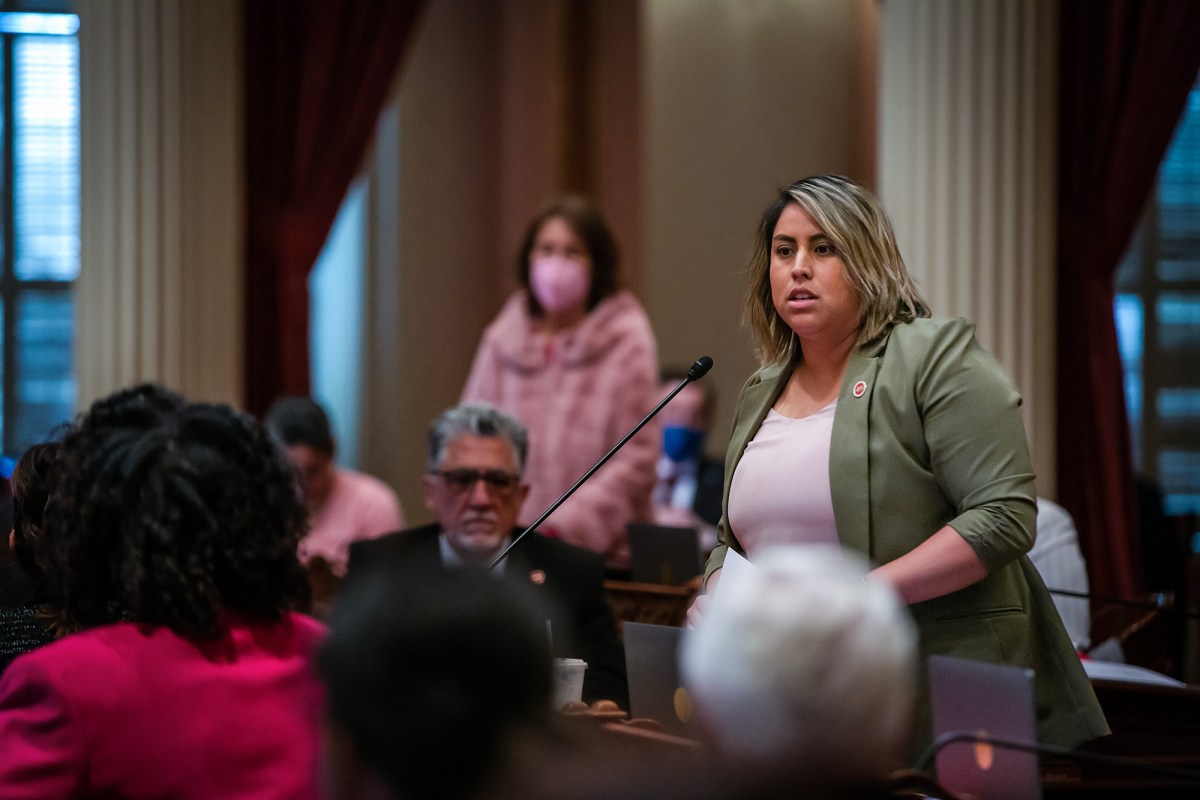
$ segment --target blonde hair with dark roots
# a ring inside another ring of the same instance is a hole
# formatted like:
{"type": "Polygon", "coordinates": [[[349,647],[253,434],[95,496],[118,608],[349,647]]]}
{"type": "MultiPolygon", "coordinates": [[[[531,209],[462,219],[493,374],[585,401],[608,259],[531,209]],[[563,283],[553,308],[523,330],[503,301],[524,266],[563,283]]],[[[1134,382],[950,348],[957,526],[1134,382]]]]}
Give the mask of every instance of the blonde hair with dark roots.
{"type": "Polygon", "coordinates": [[[860,312],[857,343],[863,344],[879,337],[892,325],[930,316],[927,303],[921,298],[898,249],[892,224],[879,199],[862,185],[838,175],[818,175],[802,179],[785,188],[763,214],[757,231],[749,266],[749,288],[745,302],[745,318],[754,335],[762,364],[798,364],[802,357],[799,339],[775,310],[770,281],[771,246],[775,228],[785,207],[796,203],[831,240],[838,253],[847,279],[858,297],[860,312]]]}

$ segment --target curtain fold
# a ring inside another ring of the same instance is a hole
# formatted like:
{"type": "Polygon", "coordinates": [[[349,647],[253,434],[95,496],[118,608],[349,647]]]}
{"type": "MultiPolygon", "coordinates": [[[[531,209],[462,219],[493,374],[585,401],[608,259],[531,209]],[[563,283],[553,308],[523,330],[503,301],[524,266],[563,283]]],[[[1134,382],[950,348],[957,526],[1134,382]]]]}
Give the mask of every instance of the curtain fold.
{"type": "Polygon", "coordinates": [[[1092,593],[1133,597],[1142,587],[1134,480],[1122,371],[1113,312],[1115,273],[1142,211],[1200,65],[1200,3],[1189,0],[1062,0],[1061,15],[1057,326],[1058,499],[1075,518],[1088,568],[1092,593]]]}
{"type": "Polygon", "coordinates": [[[359,0],[336,2],[313,0],[244,0],[246,255],[245,290],[246,410],[259,415],[281,394],[308,394],[310,387],[308,273],[319,254],[349,186],[360,167],[417,21],[424,0],[359,0]]]}

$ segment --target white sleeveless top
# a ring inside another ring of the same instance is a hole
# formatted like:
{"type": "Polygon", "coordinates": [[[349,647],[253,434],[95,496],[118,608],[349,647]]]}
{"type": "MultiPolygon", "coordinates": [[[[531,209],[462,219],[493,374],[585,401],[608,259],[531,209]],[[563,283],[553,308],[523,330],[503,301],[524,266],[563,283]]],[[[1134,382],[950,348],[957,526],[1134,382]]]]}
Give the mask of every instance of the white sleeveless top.
{"type": "Polygon", "coordinates": [[[799,419],[786,417],[771,409],[745,450],[735,470],[730,487],[728,518],[731,529],[752,561],[755,552],[768,545],[790,543],[838,543],[829,478],[829,456],[832,428],[836,405],[836,400],[813,414],[799,419]]]}

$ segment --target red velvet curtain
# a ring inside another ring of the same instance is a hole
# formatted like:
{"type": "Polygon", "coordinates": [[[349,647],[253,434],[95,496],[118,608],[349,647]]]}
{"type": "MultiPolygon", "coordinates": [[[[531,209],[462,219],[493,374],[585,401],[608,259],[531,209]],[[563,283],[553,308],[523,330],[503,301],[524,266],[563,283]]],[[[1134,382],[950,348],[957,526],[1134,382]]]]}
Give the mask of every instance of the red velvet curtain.
{"type": "Polygon", "coordinates": [[[309,393],[309,311],[307,278],[368,147],[418,17],[422,0],[244,0],[246,229],[246,409],[260,415],[278,395],[309,393]]]}
{"type": "Polygon", "coordinates": [[[1131,449],[1113,311],[1115,270],[1130,240],[1200,65],[1200,3],[1192,0],[1062,0],[1061,37],[1058,235],[1058,479],[1060,501],[1076,518],[1093,593],[1131,597],[1142,588],[1131,449]]]}

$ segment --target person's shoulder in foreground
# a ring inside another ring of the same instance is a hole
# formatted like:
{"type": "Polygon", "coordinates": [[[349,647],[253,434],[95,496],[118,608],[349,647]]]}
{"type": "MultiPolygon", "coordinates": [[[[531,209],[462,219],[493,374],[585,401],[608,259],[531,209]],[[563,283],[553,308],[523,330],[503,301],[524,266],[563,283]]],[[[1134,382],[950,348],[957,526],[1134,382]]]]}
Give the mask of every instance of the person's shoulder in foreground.
{"type": "Polygon", "coordinates": [[[147,383],[96,401],[63,442],[63,463],[46,510],[45,533],[53,543],[46,574],[53,611],[76,634],[15,660],[0,682],[0,797],[104,796],[197,798],[214,797],[313,797],[320,690],[308,662],[322,627],[294,610],[307,607],[309,585],[294,552],[306,520],[292,475],[274,442],[252,418],[224,405],[189,402],[176,394],[147,383]]]}

